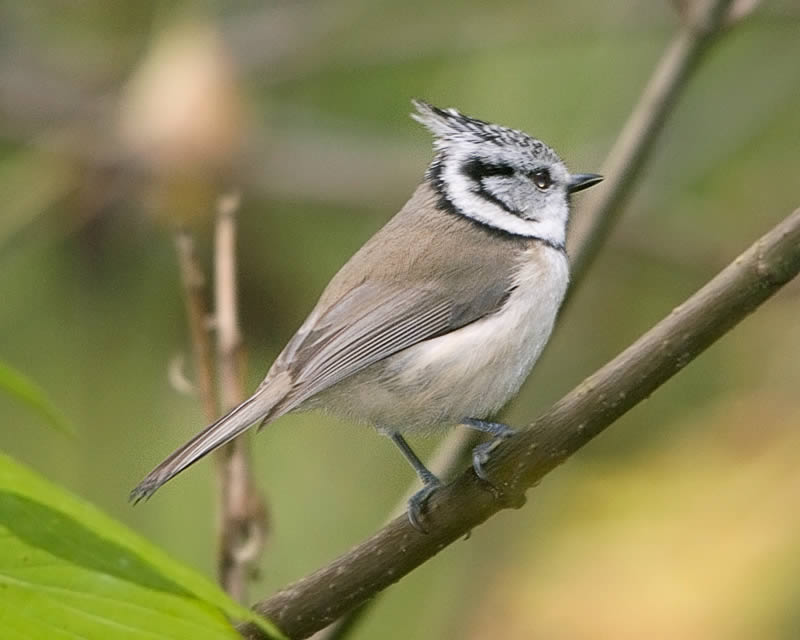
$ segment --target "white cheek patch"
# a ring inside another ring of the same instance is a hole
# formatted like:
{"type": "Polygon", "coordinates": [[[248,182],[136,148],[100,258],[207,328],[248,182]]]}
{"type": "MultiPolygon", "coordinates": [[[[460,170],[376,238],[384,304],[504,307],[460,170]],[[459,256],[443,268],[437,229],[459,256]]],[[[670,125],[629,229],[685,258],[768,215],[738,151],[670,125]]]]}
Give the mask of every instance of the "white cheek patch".
{"type": "Polygon", "coordinates": [[[446,198],[458,213],[489,227],[514,235],[541,239],[558,246],[563,246],[565,239],[565,228],[567,213],[567,203],[563,202],[563,213],[559,215],[554,211],[549,211],[547,206],[538,220],[528,220],[514,214],[492,202],[476,192],[474,182],[462,173],[459,161],[450,161],[442,168],[440,188],[444,189],[446,198]]]}

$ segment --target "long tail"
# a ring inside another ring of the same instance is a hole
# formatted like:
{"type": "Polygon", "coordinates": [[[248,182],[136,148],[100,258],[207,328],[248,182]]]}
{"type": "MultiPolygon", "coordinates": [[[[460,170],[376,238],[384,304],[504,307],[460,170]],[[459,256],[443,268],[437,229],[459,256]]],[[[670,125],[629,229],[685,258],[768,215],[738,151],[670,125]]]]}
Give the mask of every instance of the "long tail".
{"type": "Polygon", "coordinates": [[[136,503],[151,496],[155,491],[172,478],[198,460],[217,448],[229,442],[257,422],[278,417],[269,415],[276,403],[275,392],[266,386],[202,431],[181,447],[175,451],[154,469],[134,488],[130,495],[130,500],[136,503]]]}

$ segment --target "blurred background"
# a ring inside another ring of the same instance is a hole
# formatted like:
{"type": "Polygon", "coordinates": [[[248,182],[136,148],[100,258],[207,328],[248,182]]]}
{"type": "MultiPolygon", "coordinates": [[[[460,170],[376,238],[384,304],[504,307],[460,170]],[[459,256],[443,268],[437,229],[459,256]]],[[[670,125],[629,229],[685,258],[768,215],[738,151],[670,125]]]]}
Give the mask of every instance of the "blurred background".
{"type": "MultiPolygon", "coordinates": [[[[241,189],[240,262],[242,317],[249,363],[248,390],[255,386],[339,266],[405,202],[431,158],[430,136],[408,118],[412,96],[529,132],[553,145],[575,171],[597,171],[680,19],[669,2],[598,0],[543,4],[524,1],[440,3],[351,0],[239,3],[72,0],[30,3],[1,0],[0,9],[0,359],[34,379],[77,427],[77,439],[64,438],[14,401],[0,394],[0,446],[211,576],[214,571],[213,465],[204,460],[134,510],[127,493],[150,468],[205,424],[197,399],[178,393],[168,381],[169,362],[190,352],[172,236],[178,223],[191,225],[208,266],[215,195],[232,186],[241,189]]],[[[395,586],[384,597],[353,638],[797,638],[800,634],[800,399],[800,285],[793,283],[674,379],[531,492],[524,510],[502,513],[395,586]]],[[[504,419],[520,426],[639,336],[800,203],[800,7],[795,0],[766,0],[712,49],[674,111],[622,219],[567,310],[545,355],[504,419]]],[[[284,417],[254,440],[255,473],[268,501],[273,525],[252,599],[260,598],[325,563],[377,529],[414,476],[389,442],[367,429],[315,414],[284,417]]],[[[424,454],[436,447],[433,439],[412,442],[424,454]]]]}

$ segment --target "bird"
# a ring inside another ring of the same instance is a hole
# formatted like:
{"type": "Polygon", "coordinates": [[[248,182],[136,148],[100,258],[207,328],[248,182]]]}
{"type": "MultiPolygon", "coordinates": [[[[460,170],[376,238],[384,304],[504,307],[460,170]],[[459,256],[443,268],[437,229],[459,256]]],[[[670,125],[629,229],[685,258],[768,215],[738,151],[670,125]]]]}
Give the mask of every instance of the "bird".
{"type": "Polygon", "coordinates": [[[570,172],[551,146],[523,132],[468,116],[453,108],[441,108],[413,99],[413,118],[432,133],[434,154],[422,180],[407,203],[349,259],[328,284],[312,311],[273,363],[253,395],[193,437],[149,473],[130,494],[133,502],[149,497],[167,481],[210,452],[227,443],[256,424],[259,429],[290,412],[319,409],[355,422],[369,424],[394,442],[420,478],[423,487],[409,499],[407,515],[411,525],[424,532],[427,500],[442,484],[410,447],[404,434],[429,434],[461,424],[492,436],[473,450],[472,459],[476,475],[489,483],[485,468],[492,451],[515,432],[510,426],[489,420],[516,394],[536,362],[550,336],[569,283],[569,262],[565,246],[572,194],[601,182],[600,174],[570,172]]]}

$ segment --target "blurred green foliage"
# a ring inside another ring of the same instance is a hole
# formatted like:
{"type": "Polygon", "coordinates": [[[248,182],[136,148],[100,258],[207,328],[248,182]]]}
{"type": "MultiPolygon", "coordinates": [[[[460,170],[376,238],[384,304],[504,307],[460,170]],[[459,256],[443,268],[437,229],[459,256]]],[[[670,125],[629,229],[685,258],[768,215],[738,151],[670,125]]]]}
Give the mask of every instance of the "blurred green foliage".
{"type": "Polygon", "coordinates": [[[46,423],[67,435],[76,435],[73,427],[47,397],[43,390],[23,374],[0,361],[0,390],[20,403],[27,406],[38,414],[46,423]]]}
{"type": "Polygon", "coordinates": [[[0,524],[3,541],[0,551],[0,623],[5,638],[32,640],[38,638],[69,639],[77,637],[112,639],[154,637],[220,640],[240,637],[227,618],[256,621],[269,638],[283,638],[272,625],[261,620],[246,608],[234,602],[215,584],[176,562],[157,548],[108,518],[93,507],[75,498],[4,455],[0,453],[0,524]]]}
{"type": "MultiPolygon", "coordinates": [[[[203,425],[197,401],[173,391],[166,375],[170,361],[188,348],[170,227],[148,216],[148,171],[132,165],[117,133],[119,96],[157,33],[179,15],[204,15],[216,25],[235,65],[247,109],[240,124],[244,144],[224,181],[242,186],[240,273],[243,320],[252,389],[338,267],[405,202],[431,156],[428,136],[407,117],[413,95],[530,132],[552,144],[574,170],[594,171],[600,164],[679,21],[670,4],[633,1],[485,4],[340,0],[290,3],[107,3],[91,0],[77,4],[0,2],[0,273],[0,359],[36,381],[79,431],[74,441],[40,429],[38,417],[1,396],[2,448],[210,575],[214,565],[212,464],[204,460],[135,510],[125,500],[140,476],[203,425]]],[[[524,511],[502,514],[392,588],[355,638],[540,637],[795,638],[800,631],[796,609],[800,479],[790,453],[797,450],[800,287],[795,283],[535,490],[524,511]]],[[[797,169],[800,164],[800,10],[793,0],[768,0],[716,44],[676,107],[621,222],[564,316],[548,350],[505,418],[520,425],[627,345],[799,203],[797,169]]],[[[389,443],[370,431],[316,413],[285,417],[253,440],[257,474],[270,502],[272,529],[253,597],[264,596],[325,562],[374,530],[413,477],[389,443]]],[[[210,222],[198,219],[195,230],[209,257],[210,222]]],[[[416,444],[430,452],[433,440],[416,444]]]]}

